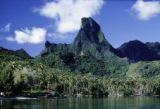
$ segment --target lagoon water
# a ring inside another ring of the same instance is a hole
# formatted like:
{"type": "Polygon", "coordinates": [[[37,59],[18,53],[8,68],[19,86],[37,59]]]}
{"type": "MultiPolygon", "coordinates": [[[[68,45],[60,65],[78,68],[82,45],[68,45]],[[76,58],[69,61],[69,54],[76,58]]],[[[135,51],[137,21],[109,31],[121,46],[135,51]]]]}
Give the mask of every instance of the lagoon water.
{"type": "Polygon", "coordinates": [[[111,97],[101,98],[83,97],[74,98],[68,97],[70,98],[64,98],[46,99],[0,99],[0,109],[160,109],[160,98],[156,97],[111,97]]]}

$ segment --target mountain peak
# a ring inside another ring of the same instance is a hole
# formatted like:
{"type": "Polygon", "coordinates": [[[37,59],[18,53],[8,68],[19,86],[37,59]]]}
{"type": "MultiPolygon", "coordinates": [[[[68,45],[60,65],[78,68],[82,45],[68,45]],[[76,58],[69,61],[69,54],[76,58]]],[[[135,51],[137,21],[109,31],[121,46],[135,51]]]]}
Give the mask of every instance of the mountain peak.
{"type": "Polygon", "coordinates": [[[45,47],[47,47],[51,46],[51,43],[48,41],[45,42],[45,47]]]}
{"type": "Polygon", "coordinates": [[[88,17],[83,17],[81,20],[81,29],[85,30],[83,31],[88,31],[97,32],[101,29],[100,28],[99,24],[90,17],[86,18],[88,17]]]}
{"type": "Polygon", "coordinates": [[[22,58],[27,59],[31,59],[32,57],[22,48],[15,51],[15,53],[16,55],[22,58]]]}
{"type": "Polygon", "coordinates": [[[81,27],[77,36],[75,40],[76,42],[76,40],[80,40],[82,42],[87,41],[91,43],[94,43],[99,44],[103,42],[106,42],[106,40],[102,32],[101,31],[99,24],[94,20],[90,17],[86,18],[88,17],[85,17],[81,19],[81,27]]]}
{"type": "Polygon", "coordinates": [[[19,48],[21,49],[15,50],[17,51],[26,52],[23,48],[19,48]]]}
{"type": "Polygon", "coordinates": [[[84,54],[82,55],[89,53],[93,55],[94,57],[99,58],[105,57],[110,54],[109,53],[110,51],[112,52],[116,51],[115,50],[105,38],[105,37],[98,23],[90,17],[87,18],[85,17],[81,19],[81,27],[72,45],[73,52],[77,55],[79,55],[84,54]]]}

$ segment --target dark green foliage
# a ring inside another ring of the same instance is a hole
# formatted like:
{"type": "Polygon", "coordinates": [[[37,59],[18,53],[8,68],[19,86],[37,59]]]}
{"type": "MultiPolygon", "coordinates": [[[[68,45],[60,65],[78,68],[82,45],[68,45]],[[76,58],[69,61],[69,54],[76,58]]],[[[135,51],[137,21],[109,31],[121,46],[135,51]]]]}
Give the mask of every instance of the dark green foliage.
{"type": "Polygon", "coordinates": [[[73,53],[68,53],[64,54],[60,54],[60,58],[63,60],[61,61],[67,65],[71,65],[75,63],[75,58],[74,60],[75,57],[73,53]]]}
{"type": "MultiPolygon", "coordinates": [[[[51,90],[55,91],[57,96],[72,95],[86,95],[101,96],[105,96],[109,95],[116,96],[125,95],[123,96],[136,95],[159,95],[160,93],[160,74],[155,74],[158,76],[153,76],[152,78],[148,77],[142,77],[144,76],[137,77],[129,76],[128,77],[129,73],[127,73],[127,77],[121,77],[121,79],[112,78],[108,78],[105,76],[94,76],[90,74],[75,74],[75,73],[68,70],[61,70],[56,68],[52,69],[41,64],[35,63],[37,62],[21,61],[14,61],[2,62],[1,60],[0,65],[0,81],[1,91],[4,91],[5,93],[9,92],[13,94],[20,94],[27,91],[32,93],[32,91],[37,90],[35,91],[51,90]]],[[[154,62],[157,66],[157,68],[160,68],[159,66],[159,62],[154,62]]],[[[140,68],[141,70],[142,72],[142,68],[140,68]]],[[[131,71],[130,68],[129,71],[131,71]]],[[[132,71],[135,72],[135,70],[132,71]]],[[[145,64],[144,67],[145,69],[145,64]]]]}
{"type": "Polygon", "coordinates": [[[13,87],[12,88],[13,84],[13,75],[12,70],[13,72],[14,67],[12,63],[7,65],[5,64],[7,63],[1,63],[0,79],[0,81],[1,90],[11,91],[13,87]]]}
{"type": "Polygon", "coordinates": [[[106,60],[98,59],[88,53],[84,55],[80,56],[76,56],[72,53],[71,52],[67,53],[49,53],[51,54],[44,56],[46,57],[39,57],[35,60],[38,62],[41,62],[46,65],[53,68],[57,68],[65,70],[65,69],[70,70],[74,72],[83,74],[90,73],[96,75],[104,76],[105,75],[109,77],[123,77],[128,68],[128,64],[127,60],[123,59],[121,59],[115,56],[114,59],[110,59],[106,60]]]}

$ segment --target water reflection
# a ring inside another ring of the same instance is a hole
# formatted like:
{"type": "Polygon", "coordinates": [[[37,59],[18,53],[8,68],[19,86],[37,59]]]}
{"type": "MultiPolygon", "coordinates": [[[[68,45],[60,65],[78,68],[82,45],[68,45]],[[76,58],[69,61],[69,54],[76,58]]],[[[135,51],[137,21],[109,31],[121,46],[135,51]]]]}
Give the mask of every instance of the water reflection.
{"type": "Polygon", "coordinates": [[[89,97],[83,98],[85,97],[81,97],[77,98],[72,98],[46,99],[42,99],[24,100],[11,100],[7,99],[3,100],[1,98],[0,103],[0,109],[160,109],[160,98],[154,97],[117,97],[99,98],[95,98],[89,97]]]}

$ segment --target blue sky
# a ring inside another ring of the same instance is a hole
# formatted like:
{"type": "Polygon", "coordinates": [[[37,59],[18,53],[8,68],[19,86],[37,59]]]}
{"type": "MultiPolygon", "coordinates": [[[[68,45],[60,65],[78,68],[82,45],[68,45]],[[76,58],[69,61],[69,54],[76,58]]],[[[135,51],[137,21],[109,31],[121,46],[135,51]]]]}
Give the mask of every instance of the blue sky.
{"type": "Polygon", "coordinates": [[[80,27],[80,21],[81,17],[87,17],[91,16],[100,24],[101,28],[105,35],[107,40],[112,44],[115,48],[126,42],[130,40],[139,40],[143,42],[151,42],[160,41],[160,1],[140,0],[80,0],[0,0],[0,14],[1,12],[0,21],[0,46],[10,49],[17,50],[15,49],[24,48],[30,55],[35,56],[40,53],[40,51],[44,48],[44,44],[46,40],[56,43],[71,43],[74,39],[80,27]]]}

